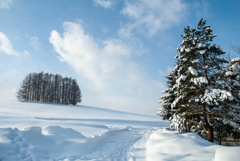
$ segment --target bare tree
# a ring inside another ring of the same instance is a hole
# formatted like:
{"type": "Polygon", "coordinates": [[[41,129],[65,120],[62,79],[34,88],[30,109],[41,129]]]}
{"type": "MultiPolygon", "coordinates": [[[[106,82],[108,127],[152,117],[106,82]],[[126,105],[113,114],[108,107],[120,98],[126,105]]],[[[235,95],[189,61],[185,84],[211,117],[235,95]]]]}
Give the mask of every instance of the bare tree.
{"type": "Polygon", "coordinates": [[[26,76],[21,85],[17,93],[17,97],[19,101],[30,101],[45,102],[54,103],[71,104],[76,105],[76,104],[81,102],[81,92],[79,87],[75,79],[70,78],[72,77],[67,77],[63,78],[62,76],[57,74],[55,75],[47,73],[42,72],[40,73],[31,73],[26,76]]]}

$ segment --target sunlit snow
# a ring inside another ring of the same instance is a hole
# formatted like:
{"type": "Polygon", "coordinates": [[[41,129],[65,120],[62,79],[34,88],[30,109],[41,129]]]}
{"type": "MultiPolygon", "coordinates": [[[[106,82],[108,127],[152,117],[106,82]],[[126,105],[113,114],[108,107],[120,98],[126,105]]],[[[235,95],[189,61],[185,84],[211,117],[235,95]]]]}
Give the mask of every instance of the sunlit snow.
{"type": "Polygon", "coordinates": [[[162,121],[160,117],[155,116],[129,113],[94,107],[50,104],[32,103],[12,103],[0,103],[0,160],[7,161],[13,160],[26,161],[34,160],[35,161],[51,161],[56,160],[61,161],[78,161],[82,160],[101,161],[133,161],[137,160],[148,161],[179,161],[194,160],[198,161],[203,160],[221,161],[223,160],[240,161],[239,155],[240,151],[239,147],[234,148],[221,146],[211,143],[192,133],[180,134],[174,131],[168,129],[169,125],[169,121],[162,121]]]}

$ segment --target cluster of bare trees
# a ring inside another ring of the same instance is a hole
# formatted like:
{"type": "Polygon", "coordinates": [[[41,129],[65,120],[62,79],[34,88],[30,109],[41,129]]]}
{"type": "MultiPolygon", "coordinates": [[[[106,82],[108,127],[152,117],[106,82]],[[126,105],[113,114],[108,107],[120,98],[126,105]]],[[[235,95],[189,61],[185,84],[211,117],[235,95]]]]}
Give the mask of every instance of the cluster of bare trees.
{"type": "Polygon", "coordinates": [[[17,93],[17,97],[19,101],[30,101],[45,102],[52,103],[71,104],[76,105],[76,104],[81,102],[81,92],[79,87],[75,79],[73,79],[70,77],[62,77],[61,75],[57,74],[56,75],[40,72],[42,73],[31,73],[26,76],[21,85],[17,93]]]}

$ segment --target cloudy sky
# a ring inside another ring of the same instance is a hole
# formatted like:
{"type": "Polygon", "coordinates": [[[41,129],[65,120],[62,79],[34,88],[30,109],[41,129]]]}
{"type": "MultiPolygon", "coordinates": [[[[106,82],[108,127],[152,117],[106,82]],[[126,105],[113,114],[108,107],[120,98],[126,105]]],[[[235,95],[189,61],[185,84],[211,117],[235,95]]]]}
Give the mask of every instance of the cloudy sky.
{"type": "Polygon", "coordinates": [[[140,113],[155,114],[160,105],[158,103],[161,93],[166,87],[164,78],[173,67],[175,62],[176,49],[181,42],[181,35],[185,26],[195,27],[201,18],[207,19],[207,24],[211,24],[217,37],[214,42],[222,47],[228,53],[232,53],[229,46],[240,45],[240,0],[225,1],[217,0],[40,0],[0,0],[0,100],[9,101],[15,101],[16,91],[24,77],[31,72],[46,72],[76,78],[81,89],[83,97],[83,105],[95,106],[140,113]]]}

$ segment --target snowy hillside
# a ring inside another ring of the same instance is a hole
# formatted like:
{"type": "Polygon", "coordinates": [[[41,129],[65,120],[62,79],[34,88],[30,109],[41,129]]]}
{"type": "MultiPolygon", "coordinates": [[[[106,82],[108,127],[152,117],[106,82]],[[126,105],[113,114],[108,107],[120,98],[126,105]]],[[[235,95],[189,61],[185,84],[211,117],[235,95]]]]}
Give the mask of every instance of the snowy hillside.
{"type": "Polygon", "coordinates": [[[6,161],[13,160],[29,161],[30,160],[38,161],[59,160],[69,161],[76,160],[95,160],[99,161],[114,160],[118,161],[131,160],[147,160],[151,161],[172,160],[208,160],[221,161],[228,160],[235,161],[240,160],[239,154],[240,152],[240,147],[224,147],[210,143],[202,139],[198,136],[194,134],[178,134],[173,131],[167,130],[169,123],[161,120],[161,118],[157,116],[144,115],[110,110],[108,109],[93,107],[49,104],[29,103],[0,103],[0,160],[6,161]]]}

